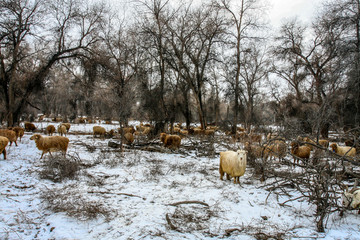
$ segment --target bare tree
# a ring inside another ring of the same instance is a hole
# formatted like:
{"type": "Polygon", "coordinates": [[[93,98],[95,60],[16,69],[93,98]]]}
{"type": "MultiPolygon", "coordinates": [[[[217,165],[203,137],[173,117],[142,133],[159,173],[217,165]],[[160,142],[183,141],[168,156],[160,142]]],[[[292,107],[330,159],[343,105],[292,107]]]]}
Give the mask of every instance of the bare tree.
{"type": "MultiPolygon", "coordinates": [[[[302,67],[306,72],[301,73],[301,77],[309,76],[306,91],[301,95],[300,104],[308,103],[317,105],[316,111],[311,128],[313,133],[322,132],[326,135],[330,125],[331,108],[334,95],[331,95],[339,85],[342,79],[340,74],[343,70],[341,57],[339,55],[340,37],[342,33],[341,29],[334,28],[326,19],[322,18],[314,23],[312,29],[312,34],[295,19],[283,25],[281,29],[281,35],[277,38],[278,42],[275,53],[276,52],[279,59],[288,61],[292,64],[296,63],[298,67],[302,67]]],[[[286,77],[283,73],[282,76],[289,80],[288,76],[292,73],[288,73],[286,77]]],[[[295,83],[292,79],[290,83],[295,83]]]]}
{"type": "Polygon", "coordinates": [[[43,82],[52,66],[60,60],[84,55],[86,50],[94,43],[98,40],[97,33],[98,27],[104,13],[104,9],[101,5],[92,6],[80,1],[70,0],[58,2],[54,1],[50,2],[39,0],[34,1],[16,0],[3,0],[0,5],[0,32],[1,36],[0,61],[1,66],[0,71],[0,80],[3,97],[6,106],[7,122],[10,127],[19,122],[19,117],[25,106],[30,105],[29,99],[31,95],[42,88],[43,82]]]}
{"type": "Polygon", "coordinates": [[[239,99],[241,95],[242,89],[240,89],[240,84],[241,72],[244,67],[242,63],[242,54],[246,48],[246,42],[249,38],[253,38],[256,36],[251,36],[249,32],[259,29],[261,26],[260,19],[256,13],[261,10],[258,0],[247,0],[235,1],[225,0],[221,0],[214,3],[217,7],[224,10],[229,16],[230,25],[230,29],[227,33],[230,37],[231,47],[235,52],[231,58],[233,58],[235,63],[234,65],[235,78],[232,84],[234,88],[234,108],[233,125],[232,130],[235,134],[238,121],[239,109],[239,99]]]}
{"type": "Polygon", "coordinates": [[[168,53],[168,61],[171,67],[180,74],[180,77],[185,80],[190,87],[196,102],[196,106],[202,130],[206,128],[206,119],[203,95],[205,84],[208,80],[207,73],[209,63],[216,60],[216,44],[219,43],[224,32],[224,20],[216,9],[210,6],[204,6],[192,9],[190,4],[170,22],[168,22],[168,26],[170,33],[168,41],[171,46],[168,53]]]}
{"type": "Polygon", "coordinates": [[[270,70],[270,62],[268,57],[267,59],[267,53],[266,49],[260,49],[260,47],[255,47],[254,44],[251,44],[247,51],[243,53],[242,62],[243,69],[242,67],[240,74],[242,81],[244,91],[243,92],[243,97],[245,104],[245,127],[250,133],[251,129],[251,126],[254,122],[254,109],[256,102],[256,98],[260,93],[260,87],[262,83],[266,78],[270,70]]]}
{"type": "Polygon", "coordinates": [[[152,119],[159,123],[162,122],[174,122],[174,115],[172,109],[172,104],[169,105],[166,101],[165,97],[168,93],[169,71],[165,58],[166,46],[167,22],[171,20],[172,16],[169,0],[139,0],[140,6],[145,9],[143,14],[144,18],[141,22],[141,34],[143,38],[143,47],[146,52],[147,51],[151,75],[150,77],[155,86],[152,90],[149,82],[144,85],[144,90],[149,92],[149,94],[144,94],[145,107],[148,109],[153,109],[154,111],[151,110],[152,119]]]}

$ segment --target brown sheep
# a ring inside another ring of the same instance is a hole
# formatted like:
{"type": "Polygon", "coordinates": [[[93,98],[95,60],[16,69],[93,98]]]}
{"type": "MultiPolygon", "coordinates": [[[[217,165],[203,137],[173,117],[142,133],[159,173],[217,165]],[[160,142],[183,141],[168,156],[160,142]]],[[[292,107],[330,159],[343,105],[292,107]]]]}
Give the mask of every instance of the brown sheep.
{"type": "Polygon", "coordinates": [[[124,137],[123,139],[125,140],[125,144],[131,145],[134,141],[134,137],[132,133],[128,132],[126,133],[125,133],[123,137],[124,137]]]}
{"type": "Polygon", "coordinates": [[[68,133],[71,127],[71,124],[69,123],[63,123],[60,125],[64,125],[66,128],[67,133],[68,133]]]}
{"type": "Polygon", "coordinates": [[[272,158],[273,157],[277,157],[278,159],[283,158],[287,155],[286,154],[287,147],[285,142],[280,140],[276,140],[274,141],[264,145],[264,154],[263,154],[266,160],[267,160],[269,156],[271,160],[272,158]]]}
{"type": "Polygon", "coordinates": [[[179,148],[181,143],[181,138],[177,135],[170,135],[165,133],[161,133],[160,135],[160,139],[164,144],[164,146],[168,148],[175,149],[179,148]]]}
{"type": "Polygon", "coordinates": [[[57,131],[61,136],[65,135],[66,137],[67,129],[66,131],[66,126],[62,124],[58,125],[57,131]]]}
{"type": "Polygon", "coordinates": [[[324,148],[328,148],[329,146],[329,140],[323,139],[319,139],[318,143],[320,143],[318,144],[324,147],[324,148]]]}
{"type": "Polygon", "coordinates": [[[209,136],[214,136],[215,134],[215,130],[213,129],[208,129],[204,130],[204,135],[209,136]]]}
{"type": "Polygon", "coordinates": [[[244,147],[245,145],[245,150],[248,152],[249,156],[256,158],[261,158],[263,156],[264,148],[258,145],[250,144],[249,142],[245,142],[244,147]]]}
{"type": "Polygon", "coordinates": [[[292,142],[291,145],[291,155],[292,153],[295,157],[294,156],[294,164],[297,163],[299,163],[299,158],[304,159],[306,162],[309,159],[311,150],[310,147],[306,146],[307,145],[300,146],[299,143],[295,142],[292,142]]]}
{"type": "Polygon", "coordinates": [[[330,149],[331,147],[333,151],[334,152],[339,155],[344,156],[355,157],[356,153],[356,149],[348,146],[339,146],[335,143],[334,143],[330,145],[330,149]]]}
{"type": "Polygon", "coordinates": [[[16,137],[20,139],[20,142],[24,134],[24,128],[17,126],[15,127],[10,127],[7,129],[12,130],[16,133],[16,137]]]}
{"type": "Polygon", "coordinates": [[[7,146],[9,141],[7,137],[0,136],[0,154],[3,153],[4,159],[5,161],[6,157],[6,146],[7,146]]]}
{"type": "Polygon", "coordinates": [[[314,147],[313,145],[317,145],[315,144],[317,143],[308,137],[305,137],[304,136],[303,141],[308,143],[310,144],[305,144],[305,146],[309,147],[311,150],[312,151],[314,147]]]}
{"type": "Polygon", "coordinates": [[[55,131],[56,130],[54,125],[48,125],[46,129],[46,131],[50,136],[53,135],[53,134],[55,131]]]}
{"type": "Polygon", "coordinates": [[[105,138],[106,131],[104,127],[98,126],[94,126],[93,129],[93,135],[95,138],[98,134],[100,136],[98,137],[105,138]]]}
{"type": "Polygon", "coordinates": [[[182,130],[181,128],[180,133],[180,134],[185,135],[185,136],[189,134],[188,130],[182,130]]]}
{"type": "Polygon", "coordinates": [[[143,135],[149,135],[152,129],[151,127],[144,127],[144,130],[142,132],[143,135]]]}
{"type": "Polygon", "coordinates": [[[230,176],[234,178],[234,183],[240,183],[239,178],[240,177],[244,175],[246,169],[247,159],[247,152],[244,150],[239,150],[236,152],[232,151],[220,152],[220,164],[219,168],[220,178],[222,180],[225,173],[228,180],[230,180],[230,176]]]}
{"type": "Polygon", "coordinates": [[[121,134],[122,133],[124,134],[129,133],[134,134],[135,130],[136,129],[132,126],[128,127],[118,128],[118,132],[121,134]]]}
{"type": "Polygon", "coordinates": [[[25,122],[25,131],[29,131],[33,132],[36,128],[36,127],[33,123],[27,122],[25,122]]]}
{"type": "Polygon", "coordinates": [[[69,140],[67,137],[59,136],[50,136],[46,137],[42,136],[39,134],[34,134],[30,139],[30,140],[34,140],[36,144],[36,146],[42,153],[40,159],[48,152],[52,157],[51,152],[54,151],[62,151],[65,157],[68,148],[69,140]]]}
{"type": "Polygon", "coordinates": [[[256,142],[260,144],[261,144],[262,138],[262,136],[257,134],[250,134],[249,137],[251,142],[256,142]]]}
{"type": "Polygon", "coordinates": [[[7,137],[10,142],[10,147],[14,141],[15,143],[15,145],[18,146],[17,143],[17,137],[15,131],[7,129],[0,129],[0,136],[7,137]]]}

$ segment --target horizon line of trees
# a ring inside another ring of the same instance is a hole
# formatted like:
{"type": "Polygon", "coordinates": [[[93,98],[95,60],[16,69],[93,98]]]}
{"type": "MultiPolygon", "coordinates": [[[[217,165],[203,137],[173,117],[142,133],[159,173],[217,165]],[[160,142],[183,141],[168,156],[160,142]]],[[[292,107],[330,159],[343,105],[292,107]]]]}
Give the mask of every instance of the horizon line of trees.
{"type": "Polygon", "coordinates": [[[42,0],[5,0],[0,2],[0,120],[8,126],[18,125],[21,119],[35,113],[59,115],[74,119],[77,115],[96,116],[119,120],[123,127],[133,118],[156,123],[160,129],[168,123],[185,122],[187,127],[196,120],[204,130],[209,123],[222,125],[235,133],[237,124],[242,123],[249,132],[255,125],[276,124],[297,132],[327,137],[329,130],[346,127],[354,129],[359,128],[360,98],[359,69],[360,57],[360,3],[353,0],[339,0],[324,2],[311,26],[306,26],[296,19],[289,20],[282,25],[279,32],[271,33],[263,17],[267,7],[261,0],[214,0],[198,5],[187,2],[181,5],[175,5],[168,0],[134,0],[137,11],[130,20],[128,16],[122,18],[103,3],[91,3],[81,0],[50,1],[42,0]]]}

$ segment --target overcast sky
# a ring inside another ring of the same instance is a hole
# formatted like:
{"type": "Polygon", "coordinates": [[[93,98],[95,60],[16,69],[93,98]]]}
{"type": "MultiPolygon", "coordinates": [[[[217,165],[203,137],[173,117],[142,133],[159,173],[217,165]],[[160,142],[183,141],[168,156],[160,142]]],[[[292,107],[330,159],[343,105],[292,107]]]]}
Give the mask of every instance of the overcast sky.
{"type": "MultiPolygon", "coordinates": [[[[282,21],[292,18],[296,16],[304,23],[310,23],[316,12],[318,7],[320,6],[320,3],[326,0],[263,0],[269,3],[269,14],[271,25],[276,27],[280,26],[282,21]]],[[[103,1],[111,3],[111,6],[115,9],[119,9],[120,12],[124,12],[121,14],[126,14],[130,7],[134,1],[130,0],[103,0],[103,1]]],[[[170,4],[172,1],[176,2],[181,1],[186,1],[188,0],[170,0],[170,4]]],[[[192,1],[206,2],[209,0],[194,0],[192,1]]],[[[98,1],[94,0],[92,1],[98,1]]]]}
{"type": "Polygon", "coordinates": [[[269,16],[271,20],[273,26],[280,26],[281,22],[285,19],[292,18],[296,16],[305,23],[310,23],[320,4],[324,0],[268,0],[271,6],[271,10],[269,12],[269,16]]]}

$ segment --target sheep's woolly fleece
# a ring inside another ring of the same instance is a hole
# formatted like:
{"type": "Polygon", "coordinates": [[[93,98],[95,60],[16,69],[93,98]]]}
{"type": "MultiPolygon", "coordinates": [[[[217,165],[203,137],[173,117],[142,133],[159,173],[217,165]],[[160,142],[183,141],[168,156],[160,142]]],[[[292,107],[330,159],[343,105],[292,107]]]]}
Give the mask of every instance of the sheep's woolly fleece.
{"type": "MultiPolygon", "coordinates": [[[[287,199],[278,199],[264,190],[263,184],[252,177],[251,169],[249,167],[241,180],[241,185],[236,185],[231,181],[220,181],[218,171],[219,157],[217,153],[210,157],[205,157],[199,152],[158,153],[135,150],[130,150],[122,154],[117,151],[109,151],[107,145],[108,141],[92,137],[92,124],[82,125],[72,124],[70,132],[76,131],[89,133],[78,135],[69,134],[70,142],[67,157],[75,156],[89,167],[79,170],[77,178],[56,183],[40,178],[39,172],[42,168],[43,161],[39,159],[41,153],[29,139],[32,134],[26,132],[18,147],[8,145],[8,160],[0,159],[0,167],[2,171],[0,175],[0,239],[224,239],[254,239],[256,232],[273,236],[279,232],[286,239],[360,239],[360,216],[354,212],[346,212],[342,219],[337,215],[330,215],[325,233],[316,232],[313,206],[304,201],[289,202],[290,207],[282,207],[278,203],[287,199]],[[87,219],[58,210],[54,211],[48,208],[47,201],[42,197],[45,192],[52,192],[62,196],[58,200],[68,201],[80,209],[84,206],[99,206],[105,214],[87,219]],[[173,204],[192,200],[194,204],[173,204]],[[237,231],[225,232],[232,229],[237,231]]],[[[38,128],[46,129],[47,123],[37,123],[38,128]]],[[[115,125],[103,125],[107,130],[114,129],[115,125]]],[[[221,146],[216,146],[216,152],[225,151],[221,146]]],[[[49,161],[49,155],[44,159],[49,161]]]]}

